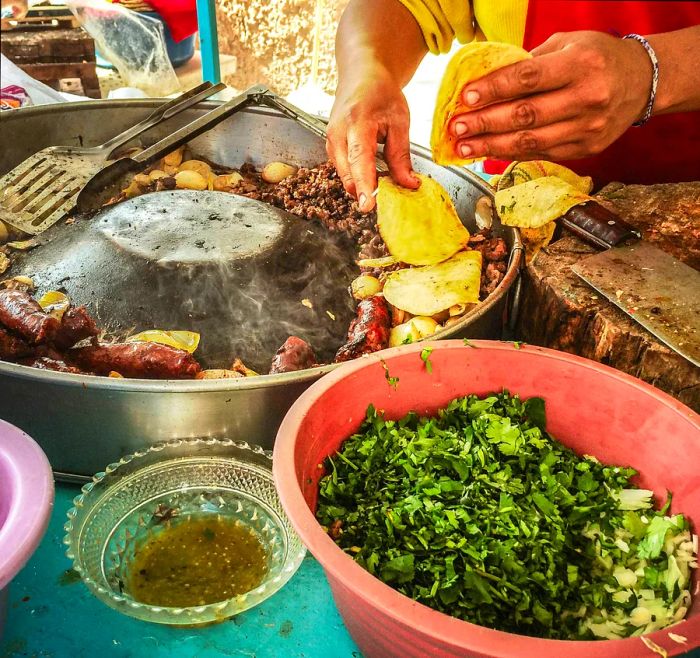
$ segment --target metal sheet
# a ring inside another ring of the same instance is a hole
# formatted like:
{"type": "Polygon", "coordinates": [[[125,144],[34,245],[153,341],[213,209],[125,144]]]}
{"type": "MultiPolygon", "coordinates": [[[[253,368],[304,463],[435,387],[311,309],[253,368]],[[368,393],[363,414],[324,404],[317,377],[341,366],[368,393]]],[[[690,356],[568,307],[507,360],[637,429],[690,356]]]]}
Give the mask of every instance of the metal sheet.
{"type": "MultiPolygon", "coordinates": [[[[279,424],[292,403],[309,385],[337,366],[252,378],[196,381],[149,381],[80,376],[44,371],[0,361],[0,417],[22,428],[39,442],[60,477],[89,476],[120,457],[163,440],[195,436],[226,436],[272,447],[279,424]]],[[[36,151],[52,144],[96,145],[145,117],[162,101],[138,99],[115,101],[110,100],[37,106],[0,114],[0,134],[13,136],[0,148],[0,175],[36,151]]],[[[270,110],[255,108],[236,114],[195,140],[190,147],[200,155],[226,166],[240,166],[244,161],[260,167],[273,160],[289,161],[302,166],[313,166],[327,159],[324,141],[296,122],[270,110]]],[[[517,230],[494,223],[494,233],[503,237],[512,251],[506,276],[494,293],[463,320],[436,334],[434,338],[500,338],[510,289],[518,278],[523,249],[517,230]]],[[[483,195],[492,196],[493,190],[476,175],[461,167],[444,168],[433,163],[427,150],[414,145],[411,154],[416,171],[430,175],[446,187],[462,220],[470,230],[476,230],[474,215],[475,202],[483,195]]],[[[152,143],[215,105],[209,101],[155,127],[143,143],[152,143]]]]}
{"type": "Polygon", "coordinates": [[[637,242],[628,246],[611,249],[585,259],[572,266],[573,271],[613,303],[664,343],[694,364],[700,367],[700,273],[657,248],[643,242],[637,242]]]}

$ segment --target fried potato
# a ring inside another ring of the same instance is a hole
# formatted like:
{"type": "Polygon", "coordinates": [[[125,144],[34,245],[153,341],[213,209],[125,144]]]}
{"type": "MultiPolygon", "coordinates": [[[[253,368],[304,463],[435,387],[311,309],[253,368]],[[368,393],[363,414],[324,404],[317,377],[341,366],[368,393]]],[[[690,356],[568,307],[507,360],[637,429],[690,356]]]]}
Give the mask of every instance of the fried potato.
{"type": "Polygon", "coordinates": [[[297,173],[298,168],[283,162],[270,162],[262,170],[261,176],[264,181],[272,184],[276,184],[289,177],[297,173]]]}
{"type": "Polygon", "coordinates": [[[382,289],[382,284],[377,278],[369,275],[360,275],[351,282],[351,291],[354,298],[358,300],[366,299],[379,293],[382,289]]]}
{"type": "Polygon", "coordinates": [[[456,254],[447,261],[434,265],[399,270],[388,275],[383,290],[385,298],[390,304],[417,316],[433,316],[456,304],[478,303],[482,260],[480,251],[464,251],[456,254]]]}
{"type": "Polygon", "coordinates": [[[195,377],[196,380],[213,379],[240,378],[244,378],[245,375],[236,371],[224,369],[210,369],[200,371],[195,377]]]}
{"type": "Polygon", "coordinates": [[[498,215],[503,225],[516,227],[536,229],[541,227],[566,213],[571,207],[589,201],[591,197],[579,191],[569,183],[557,177],[549,176],[530,181],[496,192],[494,203],[498,215]]]}
{"type": "Polygon", "coordinates": [[[381,235],[391,255],[398,261],[413,265],[432,265],[448,259],[468,244],[469,232],[463,225],[446,190],[436,181],[426,176],[417,174],[421,181],[420,187],[416,190],[410,190],[397,185],[388,177],[379,178],[377,201],[377,224],[381,235]]]}
{"type": "Polygon", "coordinates": [[[462,91],[467,84],[505,66],[530,58],[530,54],[522,48],[510,44],[494,42],[473,42],[458,50],[448,64],[439,89],[434,112],[430,142],[433,160],[440,165],[457,164],[468,164],[478,159],[461,157],[456,150],[457,139],[449,130],[449,124],[453,117],[472,110],[462,102],[462,91]]]}
{"type": "Polygon", "coordinates": [[[188,171],[193,171],[199,173],[207,181],[212,175],[212,169],[208,163],[198,160],[188,160],[179,165],[179,172],[188,171]]]}
{"type": "Polygon", "coordinates": [[[205,190],[208,186],[208,179],[204,177],[198,172],[190,170],[179,171],[175,176],[176,186],[181,189],[200,190],[205,190]]]}

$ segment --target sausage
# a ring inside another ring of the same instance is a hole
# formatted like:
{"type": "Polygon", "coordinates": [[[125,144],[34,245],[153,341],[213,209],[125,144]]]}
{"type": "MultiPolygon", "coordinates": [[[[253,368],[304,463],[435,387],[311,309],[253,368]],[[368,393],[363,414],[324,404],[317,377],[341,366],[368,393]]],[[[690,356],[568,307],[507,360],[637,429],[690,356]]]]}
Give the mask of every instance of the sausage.
{"type": "Polygon", "coordinates": [[[310,345],[300,338],[291,335],[279,349],[273,358],[269,374],[298,371],[317,365],[316,355],[310,345]]]}
{"type": "Polygon", "coordinates": [[[105,344],[101,343],[72,349],[67,352],[68,359],[86,370],[101,374],[107,374],[113,370],[127,377],[154,379],[192,379],[202,370],[199,364],[189,352],[168,346],[150,342],[135,342],[105,344]]]}
{"type": "Polygon", "coordinates": [[[30,358],[19,360],[20,364],[44,370],[49,370],[74,374],[90,374],[68,364],[61,359],[48,356],[35,356],[30,358]]]}
{"type": "Polygon", "coordinates": [[[24,338],[29,343],[38,344],[50,341],[56,333],[60,325],[57,319],[44,312],[38,303],[26,291],[5,289],[0,291],[0,324],[24,338]]]}
{"type": "Polygon", "coordinates": [[[14,360],[18,358],[28,356],[33,352],[33,348],[24,340],[11,334],[0,326],[0,359],[5,360],[14,360]]]}
{"type": "Polygon", "coordinates": [[[83,339],[99,335],[99,329],[94,321],[90,316],[84,306],[79,307],[72,307],[65,311],[62,318],[60,326],[53,340],[54,344],[60,349],[64,350],[71,347],[83,339]]]}
{"type": "Polygon", "coordinates": [[[377,295],[360,302],[357,308],[356,317],[351,323],[348,333],[348,340],[338,351],[335,357],[335,362],[343,362],[386,348],[388,345],[391,323],[390,311],[387,303],[383,296],[377,295]]]}

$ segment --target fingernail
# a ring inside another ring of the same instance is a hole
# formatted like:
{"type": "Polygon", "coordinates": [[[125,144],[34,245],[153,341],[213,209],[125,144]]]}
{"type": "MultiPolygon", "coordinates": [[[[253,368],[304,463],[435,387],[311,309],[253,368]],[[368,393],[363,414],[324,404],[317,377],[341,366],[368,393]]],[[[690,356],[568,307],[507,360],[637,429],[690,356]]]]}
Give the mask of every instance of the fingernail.
{"type": "Polygon", "coordinates": [[[467,127],[465,123],[463,122],[457,122],[454,126],[454,130],[457,136],[461,136],[467,132],[467,127]]]}
{"type": "Polygon", "coordinates": [[[476,91],[471,90],[467,92],[466,96],[466,100],[468,105],[474,105],[478,103],[480,98],[480,94],[476,91]]]}
{"type": "Polygon", "coordinates": [[[360,210],[364,210],[367,199],[367,196],[363,193],[361,193],[358,198],[359,206],[360,210]]]}
{"type": "Polygon", "coordinates": [[[472,153],[472,149],[469,145],[465,144],[461,144],[459,148],[460,153],[462,157],[469,157],[472,153]]]}

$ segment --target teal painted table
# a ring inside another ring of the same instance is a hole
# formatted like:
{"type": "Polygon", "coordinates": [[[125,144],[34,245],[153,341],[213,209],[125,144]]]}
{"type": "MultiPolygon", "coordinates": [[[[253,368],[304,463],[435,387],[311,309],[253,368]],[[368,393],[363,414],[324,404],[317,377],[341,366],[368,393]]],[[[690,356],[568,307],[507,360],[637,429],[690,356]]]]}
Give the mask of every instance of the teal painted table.
{"type": "MultiPolygon", "coordinates": [[[[0,646],[0,658],[341,658],[361,658],[361,654],[347,632],[333,602],[328,584],[318,562],[308,554],[296,575],[279,593],[258,607],[220,624],[199,629],[179,629],[140,622],[115,612],[94,598],[71,570],[62,542],[66,513],[78,488],[58,485],[55,506],[49,529],[36,554],[11,585],[8,618],[3,642],[0,646]]],[[[685,658],[700,658],[700,650],[687,653],[685,658]]]]}
{"type": "Polygon", "coordinates": [[[57,488],[55,506],[49,529],[36,554],[10,586],[9,614],[0,653],[0,658],[211,658],[218,657],[279,658],[360,658],[360,652],[348,634],[334,605],[328,585],[320,565],[308,554],[298,572],[280,592],[259,606],[223,623],[199,629],[179,629],[141,622],[122,615],[99,602],[75,576],[62,543],[66,513],[79,489],[59,484],[57,488]]]}

